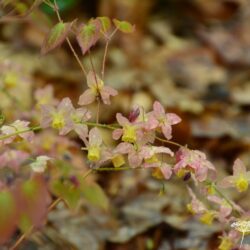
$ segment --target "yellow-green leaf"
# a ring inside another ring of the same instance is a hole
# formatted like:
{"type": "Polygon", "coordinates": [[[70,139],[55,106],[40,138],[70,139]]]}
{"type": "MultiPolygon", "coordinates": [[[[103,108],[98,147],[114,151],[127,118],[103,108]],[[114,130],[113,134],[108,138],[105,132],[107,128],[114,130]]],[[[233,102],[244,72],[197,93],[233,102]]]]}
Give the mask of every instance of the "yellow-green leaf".
{"type": "Polygon", "coordinates": [[[117,29],[124,33],[132,33],[134,31],[135,27],[135,26],[130,23],[126,21],[122,21],[115,19],[113,19],[113,22],[117,29]]]}
{"type": "Polygon", "coordinates": [[[105,33],[107,33],[109,30],[111,26],[111,22],[109,17],[105,17],[105,16],[103,17],[99,17],[96,19],[100,20],[101,24],[101,30],[105,33]]]}

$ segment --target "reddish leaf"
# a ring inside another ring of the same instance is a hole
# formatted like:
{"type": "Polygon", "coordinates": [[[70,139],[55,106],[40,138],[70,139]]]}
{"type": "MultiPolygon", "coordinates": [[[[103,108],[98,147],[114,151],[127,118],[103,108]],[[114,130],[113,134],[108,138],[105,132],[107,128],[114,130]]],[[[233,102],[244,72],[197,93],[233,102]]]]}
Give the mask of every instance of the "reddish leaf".
{"type": "Polygon", "coordinates": [[[15,230],[16,228],[16,220],[17,216],[15,200],[11,192],[6,190],[7,191],[4,191],[0,192],[0,244],[2,244],[7,241],[15,230]]]}
{"type": "Polygon", "coordinates": [[[92,46],[94,46],[100,37],[101,24],[99,20],[97,19],[92,19],[87,23],[89,24],[82,24],[79,28],[77,36],[77,40],[79,45],[80,45],[82,52],[83,56],[92,46]]]}
{"type": "Polygon", "coordinates": [[[28,180],[16,186],[16,197],[18,204],[18,208],[20,213],[19,224],[20,229],[24,231],[28,230],[31,225],[36,226],[34,227],[40,226],[44,223],[47,213],[47,209],[50,202],[50,197],[47,188],[46,184],[41,176],[37,176],[32,179],[28,180]]]}
{"type": "Polygon", "coordinates": [[[73,23],[65,23],[59,22],[52,28],[46,37],[42,46],[41,53],[42,54],[44,55],[45,54],[52,50],[61,45],[66,38],[70,30],[73,23]]]}

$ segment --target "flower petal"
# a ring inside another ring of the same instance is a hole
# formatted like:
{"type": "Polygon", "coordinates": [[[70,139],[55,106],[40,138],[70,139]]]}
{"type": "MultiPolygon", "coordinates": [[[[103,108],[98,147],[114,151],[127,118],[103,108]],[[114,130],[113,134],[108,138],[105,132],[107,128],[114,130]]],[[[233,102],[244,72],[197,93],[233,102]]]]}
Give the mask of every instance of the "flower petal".
{"type": "Polygon", "coordinates": [[[79,98],[78,104],[81,105],[86,105],[90,104],[94,102],[96,97],[94,92],[90,89],[87,89],[79,98]]]}

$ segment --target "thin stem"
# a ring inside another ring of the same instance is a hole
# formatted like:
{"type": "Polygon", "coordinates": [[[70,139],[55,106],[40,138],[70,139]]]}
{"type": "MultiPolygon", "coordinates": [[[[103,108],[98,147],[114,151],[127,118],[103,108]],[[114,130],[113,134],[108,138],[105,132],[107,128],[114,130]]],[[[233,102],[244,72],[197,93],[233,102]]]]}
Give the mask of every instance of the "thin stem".
{"type": "Polygon", "coordinates": [[[106,61],[108,48],[110,39],[108,38],[106,41],[104,53],[102,64],[102,71],[101,69],[102,80],[104,80],[105,70],[106,61]]]}
{"type": "Polygon", "coordinates": [[[244,233],[243,231],[241,240],[240,245],[240,249],[242,246],[245,234],[245,231],[244,233]]]}
{"type": "Polygon", "coordinates": [[[100,100],[98,97],[97,102],[97,106],[96,119],[96,123],[99,124],[99,120],[100,108],[100,100]]]}
{"type": "Polygon", "coordinates": [[[146,168],[138,167],[135,168],[127,167],[111,168],[99,167],[101,168],[95,169],[93,170],[98,172],[105,171],[117,171],[132,170],[144,169],[146,168]]]}
{"type": "Polygon", "coordinates": [[[37,127],[30,128],[23,130],[17,131],[11,134],[7,134],[2,136],[0,136],[0,141],[11,137],[17,135],[28,132],[32,131],[36,131],[41,129],[41,127],[39,126],[35,126],[37,127]]]}
{"type": "Polygon", "coordinates": [[[159,137],[156,137],[156,139],[162,142],[163,142],[174,145],[178,147],[182,147],[184,146],[180,144],[175,142],[163,139],[159,137]]]}
{"type": "Polygon", "coordinates": [[[117,127],[110,125],[97,123],[91,122],[84,122],[82,123],[89,126],[102,127],[100,128],[105,128],[113,130],[117,129],[119,127],[117,127]]]}
{"type": "MultiPolygon", "coordinates": [[[[66,40],[68,44],[68,45],[72,52],[80,67],[86,78],[87,74],[87,73],[83,65],[83,64],[80,59],[73,47],[68,37],[67,36],[66,40]]],[[[64,22],[63,21],[60,15],[57,3],[56,4],[56,0],[54,0],[54,8],[53,8],[56,13],[57,17],[60,22],[64,22]]]]}

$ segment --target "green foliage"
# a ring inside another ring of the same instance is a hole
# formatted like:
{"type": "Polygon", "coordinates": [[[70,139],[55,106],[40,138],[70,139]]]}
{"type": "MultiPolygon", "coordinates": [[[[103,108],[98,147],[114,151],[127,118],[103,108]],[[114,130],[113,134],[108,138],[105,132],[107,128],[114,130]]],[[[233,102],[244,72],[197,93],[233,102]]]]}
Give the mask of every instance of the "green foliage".
{"type": "Polygon", "coordinates": [[[109,202],[108,198],[101,187],[96,183],[86,184],[88,183],[83,183],[82,186],[82,190],[84,198],[89,202],[94,205],[104,209],[107,210],[109,206],[109,202]]]}
{"type": "Polygon", "coordinates": [[[99,17],[96,19],[100,20],[101,24],[101,31],[105,33],[106,33],[110,30],[111,26],[111,22],[109,17],[102,16],[104,17],[99,17]]]}
{"type": "Polygon", "coordinates": [[[125,33],[131,33],[133,32],[135,28],[134,25],[133,25],[130,23],[126,21],[122,21],[115,19],[113,19],[113,22],[117,29],[122,32],[125,33]]]}

